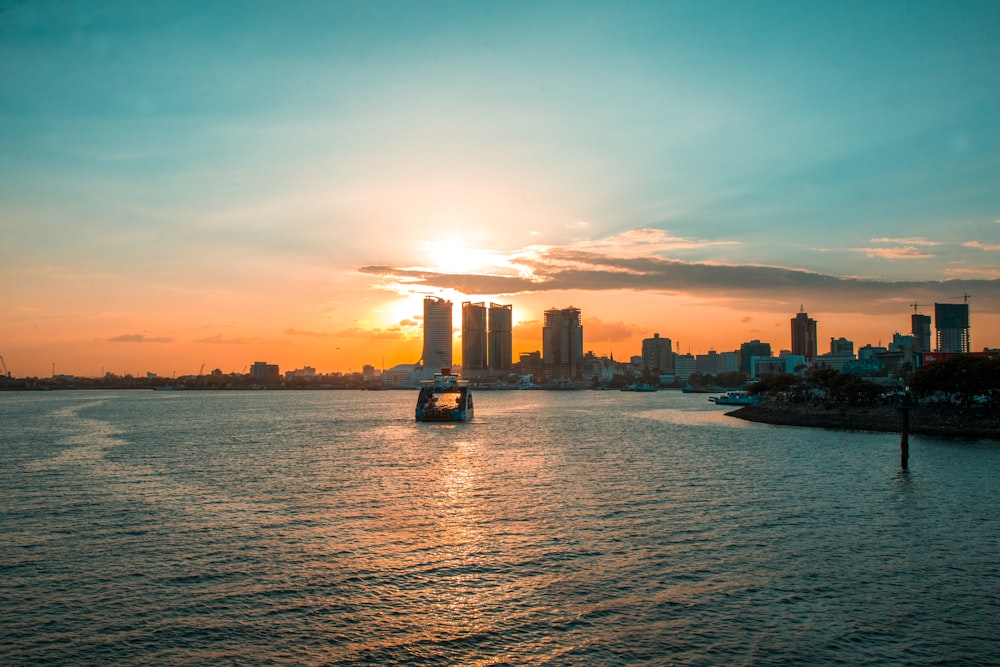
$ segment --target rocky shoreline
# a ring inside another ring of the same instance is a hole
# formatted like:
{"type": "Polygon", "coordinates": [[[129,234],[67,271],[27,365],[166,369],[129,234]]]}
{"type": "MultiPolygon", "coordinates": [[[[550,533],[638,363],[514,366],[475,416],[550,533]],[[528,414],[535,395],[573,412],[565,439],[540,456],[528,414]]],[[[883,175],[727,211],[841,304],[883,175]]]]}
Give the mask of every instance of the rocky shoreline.
{"type": "MultiPolygon", "coordinates": [[[[725,414],[745,420],[769,424],[832,429],[885,432],[900,432],[901,416],[899,409],[890,406],[822,405],[776,401],[766,401],[756,405],[744,406],[725,414]]],[[[985,408],[964,409],[955,407],[916,406],[910,410],[910,434],[927,435],[972,439],[1000,440],[1000,414],[985,408]]]]}

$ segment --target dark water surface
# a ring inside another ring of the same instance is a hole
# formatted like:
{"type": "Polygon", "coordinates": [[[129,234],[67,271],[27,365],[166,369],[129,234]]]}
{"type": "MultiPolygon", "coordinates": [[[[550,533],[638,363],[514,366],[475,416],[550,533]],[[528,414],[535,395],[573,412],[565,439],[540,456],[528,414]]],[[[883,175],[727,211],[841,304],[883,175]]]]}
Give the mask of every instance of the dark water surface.
{"type": "Polygon", "coordinates": [[[415,392],[102,392],[0,393],[0,664],[609,665],[982,665],[1000,662],[1000,446],[912,437],[910,472],[898,471],[898,435],[839,433],[749,424],[725,417],[702,396],[608,392],[477,392],[476,421],[460,425],[416,424],[412,419],[415,392]]]}

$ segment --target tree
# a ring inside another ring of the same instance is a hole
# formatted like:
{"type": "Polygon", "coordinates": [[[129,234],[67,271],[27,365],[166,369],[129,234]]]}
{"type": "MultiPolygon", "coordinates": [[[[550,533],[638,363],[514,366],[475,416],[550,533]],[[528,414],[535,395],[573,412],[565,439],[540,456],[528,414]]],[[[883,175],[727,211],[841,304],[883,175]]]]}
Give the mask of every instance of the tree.
{"type": "Polygon", "coordinates": [[[918,396],[927,398],[939,392],[967,407],[976,396],[988,396],[992,401],[1000,392],[1000,358],[964,354],[953,356],[921,366],[912,375],[910,384],[911,390],[918,396]]]}

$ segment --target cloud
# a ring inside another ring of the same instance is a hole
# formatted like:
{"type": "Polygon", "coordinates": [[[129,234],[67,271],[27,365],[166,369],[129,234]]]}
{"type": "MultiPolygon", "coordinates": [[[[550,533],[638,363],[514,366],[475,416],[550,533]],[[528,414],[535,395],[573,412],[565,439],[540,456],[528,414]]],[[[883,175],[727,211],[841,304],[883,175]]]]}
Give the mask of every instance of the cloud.
{"type": "Polygon", "coordinates": [[[978,241],[970,241],[962,244],[964,247],[975,248],[980,249],[986,251],[1000,251],[1000,244],[985,244],[978,241]]]}
{"type": "Polygon", "coordinates": [[[629,340],[640,327],[633,325],[629,325],[622,322],[605,322],[595,317],[583,319],[582,323],[587,341],[607,342],[614,343],[629,340]]]}
{"type": "Polygon", "coordinates": [[[892,260],[901,260],[924,259],[934,258],[933,254],[920,251],[914,245],[891,248],[859,248],[854,250],[865,253],[868,257],[892,260]]]}
{"type": "MultiPolygon", "coordinates": [[[[951,295],[966,292],[983,295],[980,305],[1000,310],[1000,281],[993,279],[899,280],[834,275],[792,267],[682,260],[668,255],[674,238],[654,230],[637,230],[606,239],[559,246],[531,246],[511,254],[509,262],[517,269],[517,274],[451,273],[386,265],[361,267],[360,272],[380,277],[387,289],[404,292],[451,289],[472,296],[512,296],[520,294],[571,291],[608,291],[623,290],[664,294],[682,294],[709,299],[781,304],[792,298],[796,302],[808,299],[822,302],[846,312],[879,312],[885,303],[918,299],[922,302],[948,299],[951,295]]],[[[886,259],[921,259],[932,257],[913,244],[898,248],[859,248],[853,250],[886,259]]]]}
{"type": "Polygon", "coordinates": [[[144,334],[124,334],[107,339],[108,342],[121,343],[169,343],[173,341],[173,338],[167,337],[148,337],[144,334]]]}
{"type": "Polygon", "coordinates": [[[193,340],[196,343],[226,345],[240,345],[260,342],[260,339],[256,339],[241,337],[224,337],[219,334],[212,336],[193,340]]]}
{"type": "Polygon", "coordinates": [[[872,238],[871,243],[885,243],[904,244],[914,246],[937,246],[942,244],[940,242],[930,241],[923,237],[889,238],[884,237],[880,238],[872,238]]]}

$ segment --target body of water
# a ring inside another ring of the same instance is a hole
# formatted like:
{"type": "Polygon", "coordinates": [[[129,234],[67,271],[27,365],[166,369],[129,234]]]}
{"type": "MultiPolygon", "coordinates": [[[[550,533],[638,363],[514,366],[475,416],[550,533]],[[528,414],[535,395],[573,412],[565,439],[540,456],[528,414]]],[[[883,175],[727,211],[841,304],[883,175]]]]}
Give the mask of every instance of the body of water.
{"type": "Polygon", "coordinates": [[[752,424],[726,417],[701,394],[602,392],[477,392],[475,421],[467,424],[420,424],[412,421],[416,392],[128,392],[0,393],[0,664],[590,665],[1000,665],[1000,446],[912,436],[909,473],[899,471],[899,435],[831,432],[752,424]]]}

